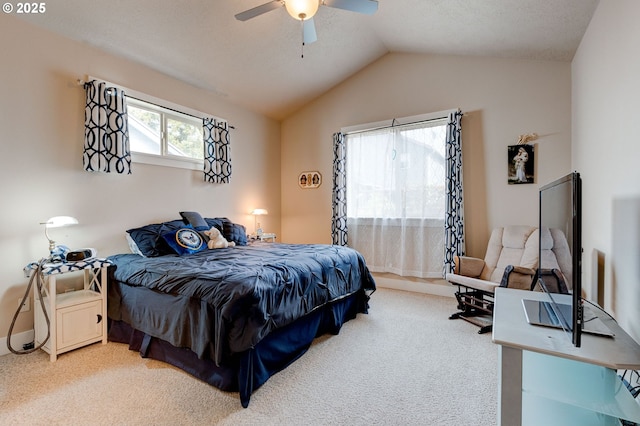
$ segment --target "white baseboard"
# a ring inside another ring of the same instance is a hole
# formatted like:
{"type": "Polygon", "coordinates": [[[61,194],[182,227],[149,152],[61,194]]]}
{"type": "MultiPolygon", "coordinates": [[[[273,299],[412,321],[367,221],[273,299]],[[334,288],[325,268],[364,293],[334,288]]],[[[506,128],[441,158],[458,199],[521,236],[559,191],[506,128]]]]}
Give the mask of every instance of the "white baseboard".
{"type": "Polygon", "coordinates": [[[416,292],[448,297],[455,297],[455,287],[444,280],[434,280],[434,283],[429,282],[409,280],[401,279],[401,277],[393,278],[373,274],[375,282],[378,287],[395,289],[399,290],[416,292]]]}
{"type": "MultiPolygon", "coordinates": [[[[34,330],[29,330],[19,333],[13,334],[11,338],[11,345],[14,350],[19,351],[23,350],[23,345],[34,341],[34,330]]],[[[7,338],[3,336],[0,340],[0,356],[5,355],[11,353],[7,345],[7,338]]]]}

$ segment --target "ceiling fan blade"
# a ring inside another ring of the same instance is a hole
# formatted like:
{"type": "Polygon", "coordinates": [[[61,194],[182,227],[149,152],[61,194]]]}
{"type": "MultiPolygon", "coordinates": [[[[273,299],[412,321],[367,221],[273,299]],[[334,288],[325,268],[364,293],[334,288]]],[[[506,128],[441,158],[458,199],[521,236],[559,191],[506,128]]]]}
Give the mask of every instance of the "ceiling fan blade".
{"type": "Polygon", "coordinates": [[[280,0],[273,0],[269,2],[237,14],[235,16],[236,20],[245,21],[251,19],[265,13],[283,6],[283,2],[280,0]]]}
{"type": "Polygon", "coordinates": [[[375,13],[378,8],[378,1],[374,0],[323,0],[322,4],[329,7],[341,9],[370,15],[375,13]]]}
{"type": "Polygon", "coordinates": [[[317,36],[314,22],[313,18],[303,21],[303,40],[304,44],[310,44],[317,41],[317,36]]]}

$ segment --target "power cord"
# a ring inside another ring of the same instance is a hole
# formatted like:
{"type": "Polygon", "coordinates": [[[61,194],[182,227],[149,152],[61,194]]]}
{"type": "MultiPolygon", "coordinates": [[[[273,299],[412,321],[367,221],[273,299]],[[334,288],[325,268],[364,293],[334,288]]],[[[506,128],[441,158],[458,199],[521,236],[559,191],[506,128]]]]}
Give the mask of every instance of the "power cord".
{"type": "Polygon", "coordinates": [[[587,303],[598,310],[606,315],[612,320],[615,322],[617,322],[617,320],[608,312],[597,304],[587,299],[583,298],[581,298],[582,301],[587,303]]]}
{"type": "Polygon", "coordinates": [[[43,257],[38,263],[30,278],[27,288],[23,297],[22,302],[16,311],[11,323],[8,333],[7,340],[7,347],[12,353],[20,355],[25,354],[29,354],[42,348],[50,338],[50,320],[45,307],[43,290],[44,284],[42,271],[44,264],[51,260],[43,257]],[[14,349],[11,345],[11,337],[15,323],[20,312],[21,307],[29,297],[30,292],[34,279],[36,280],[36,288],[38,292],[40,303],[45,319],[47,326],[47,336],[39,346],[19,351],[14,349]]]}

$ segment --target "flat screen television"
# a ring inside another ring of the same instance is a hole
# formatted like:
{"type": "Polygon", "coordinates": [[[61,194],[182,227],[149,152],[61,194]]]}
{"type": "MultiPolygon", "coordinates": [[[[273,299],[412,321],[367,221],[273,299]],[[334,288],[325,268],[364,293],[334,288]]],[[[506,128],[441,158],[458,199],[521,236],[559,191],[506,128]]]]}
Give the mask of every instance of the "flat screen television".
{"type": "Polygon", "coordinates": [[[582,184],[579,173],[573,172],[541,187],[540,191],[539,218],[539,245],[537,279],[538,289],[542,289],[549,297],[544,301],[522,300],[528,322],[535,325],[555,327],[564,329],[576,347],[580,346],[582,327],[583,309],[581,296],[582,292],[581,272],[582,256],[582,184]]]}
{"type": "Polygon", "coordinates": [[[523,304],[528,322],[535,325],[546,326],[565,329],[575,347],[580,347],[582,332],[602,336],[613,337],[614,335],[591,307],[583,305],[581,275],[582,253],[582,181],[578,172],[574,172],[541,187],[539,191],[539,245],[537,277],[537,284],[548,296],[547,300],[541,301],[523,299],[523,304]]]}
{"type": "Polygon", "coordinates": [[[571,334],[571,341],[576,347],[580,347],[583,315],[581,274],[582,240],[581,236],[582,214],[581,202],[582,194],[582,184],[579,172],[573,172],[541,187],[539,191],[539,252],[538,283],[543,290],[548,293],[551,305],[550,317],[554,314],[558,319],[561,327],[571,334]],[[567,263],[571,265],[569,271],[565,270],[560,279],[552,272],[554,268],[558,268],[556,256],[545,256],[544,251],[549,237],[555,240],[554,246],[559,245],[561,238],[565,238],[571,258],[567,263]],[[554,292],[572,296],[553,297],[554,292]]]}

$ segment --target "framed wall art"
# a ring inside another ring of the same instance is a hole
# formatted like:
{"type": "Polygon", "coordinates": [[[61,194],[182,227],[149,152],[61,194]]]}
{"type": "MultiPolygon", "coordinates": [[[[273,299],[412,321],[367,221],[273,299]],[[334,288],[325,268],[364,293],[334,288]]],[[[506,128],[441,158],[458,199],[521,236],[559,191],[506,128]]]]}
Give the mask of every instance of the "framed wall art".
{"type": "Polygon", "coordinates": [[[321,185],[322,181],[322,175],[317,171],[305,171],[301,172],[298,178],[298,184],[301,188],[306,189],[310,189],[317,188],[321,185]]]}
{"type": "Polygon", "coordinates": [[[528,144],[508,145],[508,184],[530,184],[535,182],[535,154],[534,145],[528,144]]]}

